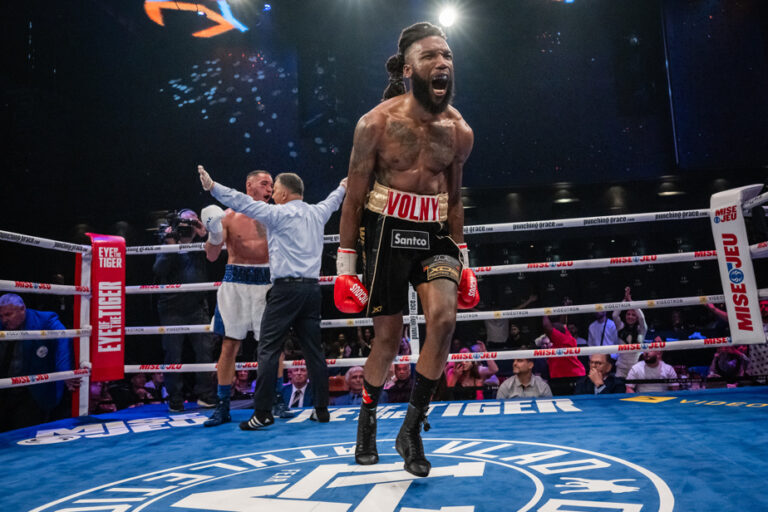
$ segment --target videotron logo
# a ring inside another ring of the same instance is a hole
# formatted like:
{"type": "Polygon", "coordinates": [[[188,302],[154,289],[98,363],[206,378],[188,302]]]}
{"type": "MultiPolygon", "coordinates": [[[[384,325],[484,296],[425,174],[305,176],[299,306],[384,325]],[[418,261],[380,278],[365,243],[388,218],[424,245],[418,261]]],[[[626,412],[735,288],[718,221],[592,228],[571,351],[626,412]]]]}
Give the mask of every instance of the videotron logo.
{"type": "Polygon", "coordinates": [[[512,440],[427,438],[423,439],[425,452],[433,465],[428,478],[418,478],[404,471],[402,459],[393,450],[394,439],[379,439],[380,463],[368,467],[354,464],[354,442],[302,446],[234,455],[155,471],[119,480],[73,494],[36,508],[32,512],[71,510],[147,511],[194,510],[281,512],[285,511],[350,512],[414,512],[433,510],[472,512],[489,509],[552,512],[583,511],[672,512],[675,499],[665,481],[647,469],[614,456],[572,447],[512,440]],[[514,489],[514,492],[488,493],[493,490],[514,489]],[[494,495],[504,503],[493,503],[494,495]]]}
{"type": "Polygon", "coordinates": [[[392,248],[408,249],[429,250],[430,248],[429,235],[427,232],[406,230],[393,230],[391,236],[392,236],[391,243],[392,248]]]}

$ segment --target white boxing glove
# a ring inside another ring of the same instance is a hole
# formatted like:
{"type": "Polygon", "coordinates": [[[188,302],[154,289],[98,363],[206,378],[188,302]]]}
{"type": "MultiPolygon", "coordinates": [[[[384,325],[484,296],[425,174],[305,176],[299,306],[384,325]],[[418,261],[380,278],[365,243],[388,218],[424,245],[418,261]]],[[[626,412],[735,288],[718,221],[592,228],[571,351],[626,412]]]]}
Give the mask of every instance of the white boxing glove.
{"type": "Polygon", "coordinates": [[[201,219],[208,232],[208,241],[213,245],[220,245],[223,241],[223,233],[222,220],[225,214],[223,210],[218,205],[210,205],[202,209],[201,214],[201,219]]]}

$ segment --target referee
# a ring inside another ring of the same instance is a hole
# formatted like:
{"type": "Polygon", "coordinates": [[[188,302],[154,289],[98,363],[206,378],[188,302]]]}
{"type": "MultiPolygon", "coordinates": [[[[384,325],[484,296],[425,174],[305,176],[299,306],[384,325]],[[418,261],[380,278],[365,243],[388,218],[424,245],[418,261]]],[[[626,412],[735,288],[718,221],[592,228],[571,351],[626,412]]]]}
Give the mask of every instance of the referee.
{"type": "Polygon", "coordinates": [[[313,400],[315,409],[311,418],[320,422],[329,422],[328,405],[329,401],[327,368],[321,343],[320,315],[321,311],[321,291],[318,283],[323,245],[324,226],[334,211],[340,207],[346,191],[346,177],[324,201],[311,205],[303,201],[304,185],[300,177],[292,173],[283,173],[276,176],[273,192],[274,205],[254,200],[249,196],[214,182],[202,166],[197,166],[203,188],[223,204],[260,222],[266,227],[271,278],[273,285],[267,296],[267,302],[261,325],[261,338],[258,348],[258,376],[254,398],[254,412],[249,420],[239,423],[242,430],[255,430],[275,423],[271,410],[280,354],[290,327],[294,327],[307,363],[308,373],[314,389],[313,400]]]}

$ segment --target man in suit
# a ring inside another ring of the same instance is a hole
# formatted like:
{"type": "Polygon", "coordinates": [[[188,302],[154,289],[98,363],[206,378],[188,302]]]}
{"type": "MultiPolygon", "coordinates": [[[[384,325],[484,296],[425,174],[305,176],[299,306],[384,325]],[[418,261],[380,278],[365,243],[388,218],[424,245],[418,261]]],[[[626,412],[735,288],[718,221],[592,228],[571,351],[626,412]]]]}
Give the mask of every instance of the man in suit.
{"type": "Polygon", "coordinates": [[[362,402],[363,376],[363,368],[359,366],[354,366],[349,369],[345,375],[345,379],[349,390],[347,394],[337,397],[334,401],[334,405],[360,405],[362,402]]]}
{"type": "MultiPolygon", "coordinates": [[[[80,386],[80,378],[64,381],[0,390],[0,401],[3,405],[3,413],[0,417],[0,432],[42,423],[65,417],[65,390],[72,391],[80,386]]],[[[52,338],[18,341],[10,340],[0,342],[0,378],[73,370],[72,340],[68,338],[52,339],[52,338]]],[[[15,294],[9,293],[0,296],[0,331],[29,330],[66,330],[56,313],[27,309],[21,297],[15,294]]]]}
{"type": "Polygon", "coordinates": [[[617,377],[611,372],[613,368],[613,361],[609,354],[592,354],[589,359],[590,371],[588,375],[580,378],[576,383],[575,388],[575,394],[601,394],[622,393],[626,392],[625,381],[621,378],[617,377]]]}
{"type": "Polygon", "coordinates": [[[308,373],[306,368],[293,368],[288,370],[289,374],[290,383],[283,386],[282,393],[284,402],[291,408],[309,407],[313,406],[313,389],[311,385],[308,381],[308,373]]]}

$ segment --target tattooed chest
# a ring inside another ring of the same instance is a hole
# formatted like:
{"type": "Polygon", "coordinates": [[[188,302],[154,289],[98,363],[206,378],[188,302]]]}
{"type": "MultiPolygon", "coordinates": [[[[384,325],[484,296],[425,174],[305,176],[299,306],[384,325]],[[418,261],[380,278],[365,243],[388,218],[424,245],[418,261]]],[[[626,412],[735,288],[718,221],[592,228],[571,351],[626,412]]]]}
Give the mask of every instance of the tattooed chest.
{"type": "Polygon", "coordinates": [[[444,171],[451,163],[455,156],[455,142],[453,126],[435,123],[424,126],[416,127],[412,124],[399,121],[391,121],[387,126],[380,156],[386,166],[393,170],[407,170],[417,167],[430,169],[439,172],[444,171]]]}

